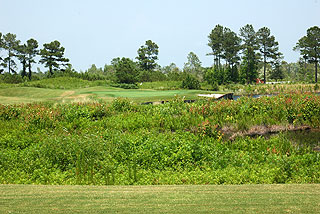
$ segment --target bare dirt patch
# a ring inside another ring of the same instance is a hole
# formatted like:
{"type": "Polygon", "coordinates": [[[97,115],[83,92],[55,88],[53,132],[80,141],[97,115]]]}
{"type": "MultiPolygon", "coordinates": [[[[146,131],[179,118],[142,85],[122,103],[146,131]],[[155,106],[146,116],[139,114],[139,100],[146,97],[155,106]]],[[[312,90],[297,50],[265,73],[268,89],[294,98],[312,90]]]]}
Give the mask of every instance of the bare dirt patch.
{"type": "Polygon", "coordinates": [[[72,95],[76,92],[74,91],[66,91],[59,96],[61,97],[67,97],[72,95]]]}
{"type": "Polygon", "coordinates": [[[288,126],[280,125],[274,125],[268,126],[262,125],[252,126],[249,130],[241,131],[235,131],[235,129],[231,127],[230,128],[226,127],[225,126],[222,130],[222,133],[229,136],[229,140],[233,140],[238,137],[247,136],[253,136],[251,137],[257,136],[261,136],[271,134],[273,134],[285,131],[293,131],[308,130],[312,128],[308,126],[302,126],[286,125],[288,126]]]}
{"type": "Polygon", "coordinates": [[[91,95],[89,94],[82,94],[74,96],[70,96],[67,98],[72,100],[72,102],[76,102],[76,103],[80,102],[81,103],[86,102],[90,102],[91,100],[89,96],[91,95]]]}

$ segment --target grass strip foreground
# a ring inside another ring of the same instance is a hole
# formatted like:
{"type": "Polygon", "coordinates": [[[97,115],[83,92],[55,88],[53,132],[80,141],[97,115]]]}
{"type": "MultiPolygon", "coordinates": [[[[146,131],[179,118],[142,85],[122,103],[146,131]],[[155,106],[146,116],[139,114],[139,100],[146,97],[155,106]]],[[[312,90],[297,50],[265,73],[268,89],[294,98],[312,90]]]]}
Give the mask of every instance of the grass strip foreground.
{"type": "Polygon", "coordinates": [[[292,184],[290,185],[225,185],[161,186],[55,186],[33,185],[0,185],[0,213],[119,213],[222,213],[320,213],[320,184],[308,184],[298,185],[292,184]]]}

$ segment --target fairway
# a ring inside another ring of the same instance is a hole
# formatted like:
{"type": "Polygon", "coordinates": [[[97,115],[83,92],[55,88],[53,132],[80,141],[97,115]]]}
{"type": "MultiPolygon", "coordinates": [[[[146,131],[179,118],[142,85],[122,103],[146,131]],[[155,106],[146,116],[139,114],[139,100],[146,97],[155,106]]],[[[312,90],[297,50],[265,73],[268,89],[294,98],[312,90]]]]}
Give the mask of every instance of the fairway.
{"type": "Polygon", "coordinates": [[[92,102],[100,100],[110,102],[114,99],[120,97],[124,98],[128,98],[132,101],[139,103],[150,101],[156,101],[169,100],[173,99],[176,95],[181,97],[185,97],[185,99],[196,99],[198,93],[209,93],[208,91],[194,90],[166,90],[136,89],[125,89],[101,86],[92,87],[75,89],[68,90],[64,89],[51,89],[45,88],[23,87],[16,87],[0,88],[0,104],[17,104],[21,103],[44,102],[64,103],[77,102],[92,102]]]}
{"type": "Polygon", "coordinates": [[[192,186],[70,186],[14,185],[0,185],[0,213],[228,213],[320,213],[320,185],[316,184],[307,184],[305,185],[232,185],[213,186],[209,185],[199,186],[196,185],[192,186]]]}

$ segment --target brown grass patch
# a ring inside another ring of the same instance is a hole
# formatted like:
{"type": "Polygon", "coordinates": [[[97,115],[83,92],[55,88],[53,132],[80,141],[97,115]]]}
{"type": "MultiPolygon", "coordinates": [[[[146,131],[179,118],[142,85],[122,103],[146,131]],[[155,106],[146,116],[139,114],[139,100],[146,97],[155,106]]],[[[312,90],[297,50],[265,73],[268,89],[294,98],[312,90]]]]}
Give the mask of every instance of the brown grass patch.
{"type": "MultiPolygon", "coordinates": [[[[243,131],[238,131],[233,133],[229,139],[229,140],[233,140],[238,137],[247,136],[260,136],[262,135],[273,134],[285,131],[291,131],[308,130],[312,128],[308,126],[303,126],[285,125],[287,126],[281,125],[273,125],[269,126],[263,125],[252,126],[249,130],[243,131]]],[[[230,135],[234,129],[223,128],[222,131],[224,134],[226,134],[230,135]],[[226,131],[224,132],[223,131],[224,129],[226,131]]]]}

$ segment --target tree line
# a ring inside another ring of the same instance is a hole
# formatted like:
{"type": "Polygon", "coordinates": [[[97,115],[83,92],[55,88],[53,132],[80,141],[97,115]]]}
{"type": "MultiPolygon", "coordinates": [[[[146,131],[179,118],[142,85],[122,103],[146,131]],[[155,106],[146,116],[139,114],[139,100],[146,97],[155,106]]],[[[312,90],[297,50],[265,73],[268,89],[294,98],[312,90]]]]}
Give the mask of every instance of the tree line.
{"type": "Polygon", "coordinates": [[[64,55],[65,48],[61,46],[60,42],[56,40],[52,42],[44,44],[42,49],[38,49],[39,47],[37,40],[32,38],[28,40],[24,44],[19,40],[17,38],[15,34],[9,33],[3,35],[0,31],[0,51],[3,49],[6,53],[4,57],[0,57],[0,74],[4,72],[7,67],[9,73],[17,74],[17,65],[14,59],[18,59],[22,65],[21,77],[27,76],[31,81],[32,69],[32,64],[36,63],[35,58],[38,54],[41,58],[39,62],[49,69],[49,74],[52,75],[54,71],[62,70],[68,65],[69,59],[65,58],[64,55]]]}
{"type": "Polygon", "coordinates": [[[61,46],[60,41],[54,41],[49,43],[43,44],[43,48],[39,49],[38,42],[34,39],[30,39],[23,44],[17,39],[15,34],[8,33],[4,35],[0,34],[0,50],[5,52],[5,56],[0,55],[0,74],[6,70],[10,73],[17,73],[16,58],[22,65],[21,76],[31,79],[32,71],[32,64],[36,63],[35,58],[38,54],[40,58],[39,62],[48,68],[48,77],[53,76],[55,73],[70,74],[90,79],[89,76],[94,72],[95,78],[104,79],[108,78],[119,83],[133,84],[137,82],[168,80],[185,80],[185,87],[190,88],[197,88],[200,81],[206,81],[213,86],[215,85],[233,83],[251,83],[257,81],[260,71],[262,74],[263,83],[267,83],[267,78],[277,80],[285,79],[285,75],[289,78],[305,78],[311,72],[310,64],[314,64],[314,81],[317,82],[317,68],[319,63],[320,53],[320,28],[316,26],[309,28],[306,35],[299,40],[293,50],[300,52],[301,57],[297,63],[286,63],[283,59],[283,55],[279,50],[279,43],[268,27],[262,27],[256,31],[250,23],[241,28],[238,34],[234,32],[230,29],[221,25],[216,25],[212,30],[208,36],[208,46],[212,51],[206,55],[213,56],[213,66],[206,68],[202,67],[201,62],[196,54],[192,52],[188,54],[186,63],[181,71],[173,62],[168,66],[161,67],[157,63],[159,50],[159,46],[154,42],[149,40],[137,50],[137,54],[136,61],[129,58],[121,57],[113,58],[110,65],[106,65],[104,69],[95,67],[94,65],[83,74],[79,75],[74,70],[66,57],[64,55],[65,48],[61,46]]]}
{"type": "MultiPolygon", "coordinates": [[[[270,77],[272,79],[283,79],[284,75],[282,63],[284,63],[283,59],[283,55],[279,50],[279,44],[271,33],[270,29],[266,27],[262,27],[257,32],[252,25],[248,24],[239,30],[239,36],[228,28],[217,24],[208,37],[209,40],[208,45],[213,51],[207,55],[214,55],[214,67],[207,77],[209,79],[220,82],[224,80],[226,81],[248,83],[255,81],[258,77],[258,73],[259,67],[263,66],[263,82],[267,81],[266,73],[268,67],[271,68],[270,77]],[[221,67],[221,60],[226,61],[222,69],[221,67]],[[225,74],[221,76],[221,72],[225,74]]],[[[301,38],[293,49],[299,51],[305,61],[305,68],[307,62],[315,64],[315,82],[317,82],[317,68],[319,61],[320,51],[320,28],[316,26],[307,29],[307,35],[301,38]]]]}

